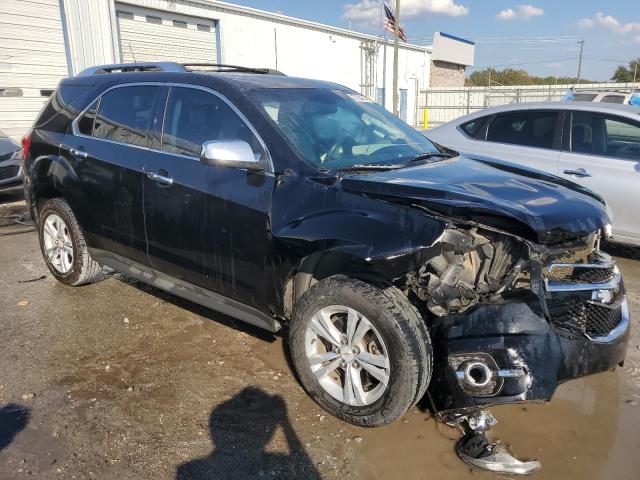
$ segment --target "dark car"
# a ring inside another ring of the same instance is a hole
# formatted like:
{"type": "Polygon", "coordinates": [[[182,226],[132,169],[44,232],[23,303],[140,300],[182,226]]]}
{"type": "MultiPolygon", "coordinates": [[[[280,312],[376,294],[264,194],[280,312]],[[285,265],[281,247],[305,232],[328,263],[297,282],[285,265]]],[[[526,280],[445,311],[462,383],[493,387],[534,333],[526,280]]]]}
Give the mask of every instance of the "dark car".
{"type": "Polygon", "coordinates": [[[0,130],[0,194],[18,192],[22,191],[23,182],[22,177],[21,147],[0,130]]]}
{"type": "Polygon", "coordinates": [[[175,64],[100,67],[62,81],[25,141],[26,193],[48,268],[60,282],[75,286],[95,281],[105,266],[269,331],[286,329],[292,361],[303,387],[316,402],[339,418],[358,425],[379,426],[396,420],[429,391],[435,408],[442,411],[535,399],[549,399],[560,382],[615,367],[624,360],[628,337],[629,311],[618,266],[598,248],[610,221],[605,204],[596,194],[565,180],[504,162],[455,154],[436,145],[378,105],[350,89],[330,83],[287,77],[272,71],[216,66],[207,71],[175,64]]]}

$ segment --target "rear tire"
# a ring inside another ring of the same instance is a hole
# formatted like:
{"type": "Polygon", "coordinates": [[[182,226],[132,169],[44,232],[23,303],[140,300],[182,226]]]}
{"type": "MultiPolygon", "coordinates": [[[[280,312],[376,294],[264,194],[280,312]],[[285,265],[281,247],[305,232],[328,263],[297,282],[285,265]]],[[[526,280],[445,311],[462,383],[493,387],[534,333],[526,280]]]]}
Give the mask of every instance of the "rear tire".
{"type": "Polygon", "coordinates": [[[77,221],[71,209],[65,200],[60,198],[55,198],[45,202],[39,210],[38,215],[38,231],[42,253],[49,269],[55,278],[62,283],[72,286],[77,286],[94,282],[100,279],[104,272],[102,266],[92,259],[86,244],[84,237],[77,221]]]}
{"type": "Polygon", "coordinates": [[[340,275],[320,281],[303,294],[295,306],[289,330],[289,346],[293,363],[302,385],[313,400],[333,415],[355,425],[370,427],[382,426],[398,419],[421,398],[430,382],[433,356],[430,338],[424,320],[403,294],[394,287],[380,288],[359,280],[340,275]]]}

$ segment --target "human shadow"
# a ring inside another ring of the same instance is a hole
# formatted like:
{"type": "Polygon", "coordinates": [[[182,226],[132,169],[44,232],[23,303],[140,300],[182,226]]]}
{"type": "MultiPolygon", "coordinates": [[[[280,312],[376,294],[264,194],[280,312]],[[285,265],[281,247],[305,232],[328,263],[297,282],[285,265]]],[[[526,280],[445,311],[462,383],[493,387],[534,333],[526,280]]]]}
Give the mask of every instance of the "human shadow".
{"type": "Polygon", "coordinates": [[[233,479],[250,479],[259,478],[320,480],[320,476],[290,424],[285,403],[281,396],[268,394],[256,387],[247,387],[234,397],[213,409],[209,421],[210,434],[214,449],[208,456],[193,460],[178,466],[176,480],[233,479]],[[266,448],[271,441],[278,427],[282,429],[289,453],[266,452],[266,448]]]}
{"type": "Polygon", "coordinates": [[[16,435],[25,428],[29,421],[30,417],[30,409],[13,403],[12,404],[8,404],[0,408],[0,452],[11,443],[16,435]]]}

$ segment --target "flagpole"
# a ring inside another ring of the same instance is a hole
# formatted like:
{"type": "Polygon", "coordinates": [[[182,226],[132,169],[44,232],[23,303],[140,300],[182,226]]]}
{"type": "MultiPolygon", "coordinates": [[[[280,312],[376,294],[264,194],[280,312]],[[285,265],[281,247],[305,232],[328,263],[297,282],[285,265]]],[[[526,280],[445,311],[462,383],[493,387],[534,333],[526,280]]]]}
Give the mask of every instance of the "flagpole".
{"type": "Polygon", "coordinates": [[[383,40],[383,82],[382,107],[387,108],[388,89],[387,74],[387,34],[386,23],[385,6],[384,2],[381,2],[382,29],[383,40]]]}
{"type": "Polygon", "coordinates": [[[394,43],[393,77],[393,113],[398,117],[400,112],[399,113],[398,78],[398,63],[399,44],[400,22],[400,0],[395,0],[395,13],[394,36],[395,34],[394,43]]]}

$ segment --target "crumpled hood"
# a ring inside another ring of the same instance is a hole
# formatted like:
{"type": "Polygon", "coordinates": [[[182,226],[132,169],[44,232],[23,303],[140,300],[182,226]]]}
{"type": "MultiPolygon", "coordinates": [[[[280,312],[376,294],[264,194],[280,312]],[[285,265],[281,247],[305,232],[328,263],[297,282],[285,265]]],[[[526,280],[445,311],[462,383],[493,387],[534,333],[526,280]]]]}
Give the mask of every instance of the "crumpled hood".
{"type": "Polygon", "coordinates": [[[345,190],[399,203],[419,205],[449,217],[475,221],[523,236],[538,243],[549,244],[573,240],[591,233],[610,222],[607,208],[596,194],[564,179],[509,163],[482,157],[459,156],[454,158],[401,169],[362,174],[350,173],[342,178],[341,183],[345,190]]]}

